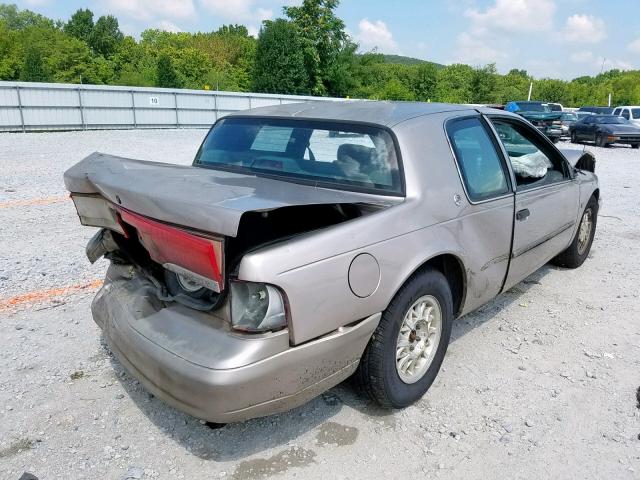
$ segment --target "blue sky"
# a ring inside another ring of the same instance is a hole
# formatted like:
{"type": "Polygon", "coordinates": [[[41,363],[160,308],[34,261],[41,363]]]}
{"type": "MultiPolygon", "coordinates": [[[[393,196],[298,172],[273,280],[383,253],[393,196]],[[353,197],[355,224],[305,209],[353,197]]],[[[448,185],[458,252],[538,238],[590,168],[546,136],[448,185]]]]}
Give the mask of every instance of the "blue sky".
{"type": "MultiPolygon", "coordinates": [[[[380,52],[406,55],[446,64],[460,62],[476,65],[496,63],[499,71],[504,73],[512,68],[523,68],[537,77],[571,78],[599,73],[604,59],[604,69],[640,69],[640,0],[368,0],[343,0],[336,13],[345,21],[349,32],[365,52],[375,48],[380,52]]],[[[192,31],[210,31],[225,23],[244,23],[255,35],[262,20],[282,16],[282,5],[301,3],[293,0],[14,0],[19,7],[33,10],[54,18],[66,19],[78,8],[90,8],[98,15],[109,13],[116,15],[124,32],[136,36],[146,28],[192,31]]]]}

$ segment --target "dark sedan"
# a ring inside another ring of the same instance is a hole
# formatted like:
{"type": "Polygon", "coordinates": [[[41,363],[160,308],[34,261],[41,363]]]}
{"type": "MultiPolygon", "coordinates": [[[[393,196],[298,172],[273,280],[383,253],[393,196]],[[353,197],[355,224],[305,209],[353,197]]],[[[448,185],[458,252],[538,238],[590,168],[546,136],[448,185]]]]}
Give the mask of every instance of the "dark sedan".
{"type": "Polygon", "coordinates": [[[571,142],[576,143],[583,141],[593,141],[597,146],[606,147],[612,144],[627,144],[636,149],[640,147],[640,128],[635,126],[622,117],[610,115],[591,115],[580,120],[570,127],[571,142]]]}

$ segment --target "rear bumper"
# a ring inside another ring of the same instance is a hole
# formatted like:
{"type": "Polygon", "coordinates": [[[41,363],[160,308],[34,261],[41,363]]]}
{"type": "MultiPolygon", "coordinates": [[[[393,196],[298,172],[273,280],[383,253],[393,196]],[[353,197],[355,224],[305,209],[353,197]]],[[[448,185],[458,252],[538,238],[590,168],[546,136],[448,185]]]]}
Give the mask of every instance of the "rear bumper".
{"type": "Polygon", "coordinates": [[[377,314],[320,338],[295,347],[289,346],[288,331],[256,336],[238,334],[226,328],[222,320],[178,305],[164,306],[150,291],[151,286],[144,279],[123,277],[116,268],[111,267],[104,285],[92,302],[92,313],[97,324],[102,328],[107,342],[124,367],[150,391],[167,403],[198,418],[220,423],[239,421],[288,410],[304,403],[342,381],[354,372],[364,349],[380,318],[377,314]]]}

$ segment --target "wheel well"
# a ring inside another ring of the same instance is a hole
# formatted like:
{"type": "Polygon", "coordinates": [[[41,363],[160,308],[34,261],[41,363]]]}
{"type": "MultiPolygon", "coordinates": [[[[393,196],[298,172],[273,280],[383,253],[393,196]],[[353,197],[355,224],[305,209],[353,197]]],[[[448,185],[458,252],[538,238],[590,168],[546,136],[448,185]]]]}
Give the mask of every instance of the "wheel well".
{"type": "Polygon", "coordinates": [[[592,196],[594,196],[596,200],[599,200],[599,193],[600,195],[599,189],[597,189],[593,192],[592,196]]]}
{"type": "Polygon", "coordinates": [[[441,272],[447,280],[451,289],[454,315],[456,318],[460,314],[466,293],[466,280],[464,267],[460,259],[454,255],[450,254],[443,254],[431,258],[422,264],[414,273],[412,277],[417,273],[427,268],[432,268],[441,272]]]}

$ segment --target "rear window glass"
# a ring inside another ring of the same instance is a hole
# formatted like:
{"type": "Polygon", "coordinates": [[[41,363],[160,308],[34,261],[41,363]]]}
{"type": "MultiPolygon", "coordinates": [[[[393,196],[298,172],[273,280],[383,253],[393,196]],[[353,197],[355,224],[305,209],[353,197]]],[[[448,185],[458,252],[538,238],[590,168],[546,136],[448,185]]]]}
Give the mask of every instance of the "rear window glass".
{"type": "Polygon", "coordinates": [[[390,133],[381,127],[328,121],[247,117],[231,117],[220,120],[210,131],[196,156],[194,165],[273,177],[284,180],[308,182],[319,185],[384,194],[402,194],[402,184],[396,147],[390,133]]]}

